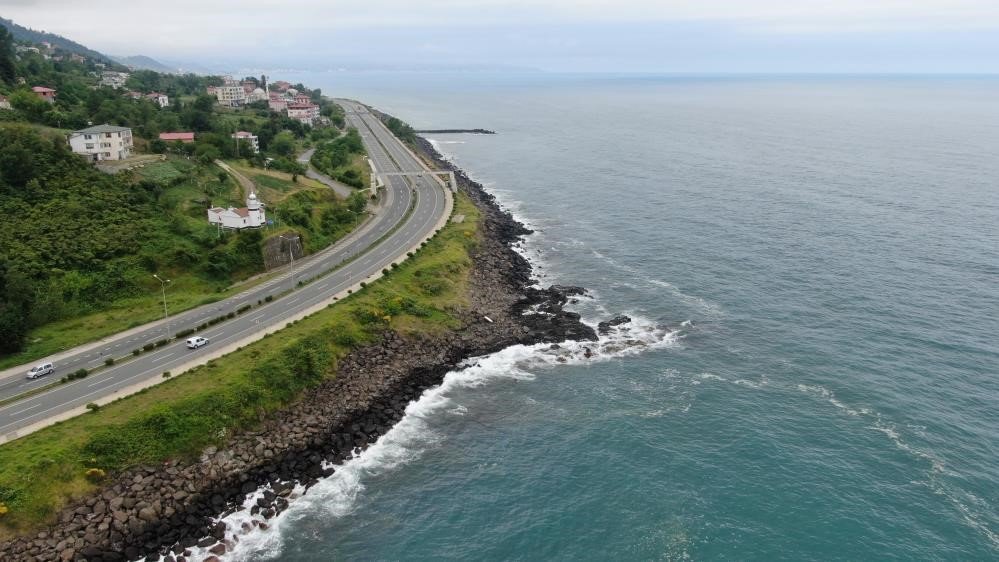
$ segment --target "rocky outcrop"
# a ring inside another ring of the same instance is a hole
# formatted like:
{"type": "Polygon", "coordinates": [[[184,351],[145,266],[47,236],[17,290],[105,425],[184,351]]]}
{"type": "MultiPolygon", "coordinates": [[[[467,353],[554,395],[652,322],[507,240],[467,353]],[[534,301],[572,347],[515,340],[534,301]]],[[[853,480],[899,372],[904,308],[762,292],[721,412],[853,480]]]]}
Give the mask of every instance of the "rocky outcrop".
{"type": "Polygon", "coordinates": [[[292,256],[297,260],[304,258],[304,249],[301,242],[301,238],[293,230],[290,234],[286,235],[284,239],[276,236],[268,239],[263,243],[262,252],[265,269],[269,271],[282,266],[289,264],[292,256]]]}
{"type": "MultiPolygon", "coordinates": [[[[222,555],[234,545],[231,531],[212,520],[241,506],[248,494],[264,489],[251,509],[266,521],[289,507],[297,483],[307,488],[335,471],[335,465],[372,443],[402,417],[407,405],[468,357],[490,353],[514,344],[553,343],[569,339],[596,340],[596,332],[563,307],[570,299],[583,293],[583,288],[555,286],[544,289],[533,287],[530,264],[510,246],[529,230],[501,210],[490,195],[457,169],[460,189],[467,193],[481,210],[483,239],[473,258],[468,307],[458,312],[462,327],[448,334],[403,337],[388,331],[377,343],[355,351],[339,363],[337,377],[307,391],[294,405],[263,421],[257,429],[232,436],[224,449],[207,449],[200,459],[136,468],[118,476],[100,491],[63,509],[54,525],[40,533],[0,544],[0,560],[86,560],[92,562],[130,560],[163,555],[165,560],[186,561],[194,547],[207,548],[213,557],[222,555]]],[[[425,157],[450,168],[424,140],[420,142],[425,157]]]]}
{"type": "Polygon", "coordinates": [[[609,320],[600,322],[599,321],[597,330],[601,334],[606,334],[610,332],[611,328],[631,322],[631,318],[625,315],[619,315],[609,320]]]}

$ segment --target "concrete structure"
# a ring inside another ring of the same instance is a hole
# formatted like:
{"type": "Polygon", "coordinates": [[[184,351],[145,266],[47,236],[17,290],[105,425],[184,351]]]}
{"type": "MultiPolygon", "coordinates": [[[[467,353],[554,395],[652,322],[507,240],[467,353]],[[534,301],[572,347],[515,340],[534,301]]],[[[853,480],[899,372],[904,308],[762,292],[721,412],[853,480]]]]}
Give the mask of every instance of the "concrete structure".
{"type": "Polygon", "coordinates": [[[101,78],[100,85],[115,88],[123,88],[130,74],[125,72],[107,71],[103,71],[101,74],[101,78]]]}
{"type": "Polygon", "coordinates": [[[183,143],[190,143],[195,141],[195,132],[166,132],[161,134],[160,132],[159,139],[169,142],[179,141],[183,143]]]}
{"type": "Polygon", "coordinates": [[[33,92],[42,99],[54,104],[57,91],[54,89],[49,88],[40,86],[36,86],[32,88],[33,92]]]}
{"type": "Polygon", "coordinates": [[[106,160],[124,160],[131,156],[133,145],[131,128],[114,126],[104,124],[73,132],[69,137],[69,143],[73,152],[78,154],[85,155],[89,160],[94,162],[106,160]]]}
{"type": "Polygon", "coordinates": [[[257,136],[249,132],[244,131],[240,131],[232,134],[230,138],[237,139],[237,142],[242,141],[251,146],[254,153],[259,153],[259,140],[257,136]]]}
{"type": "Polygon", "coordinates": [[[155,103],[156,103],[162,108],[166,108],[169,104],[169,97],[165,94],[160,93],[156,92],[151,92],[153,93],[146,94],[146,97],[155,103]]]}
{"type": "Polygon", "coordinates": [[[246,101],[247,93],[242,84],[231,77],[225,77],[223,85],[214,87],[209,87],[209,94],[213,93],[216,97],[219,104],[231,107],[238,107],[243,105],[246,101]]]}
{"type": "Polygon", "coordinates": [[[310,103],[306,104],[290,103],[287,106],[288,117],[299,121],[304,124],[312,125],[316,119],[320,118],[320,110],[319,106],[310,103]]]}
{"type": "Polygon", "coordinates": [[[220,227],[238,230],[246,228],[257,228],[266,225],[266,219],[264,206],[257,198],[256,194],[251,192],[247,200],[247,206],[242,208],[227,208],[215,207],[208,210],[208,220],[210,224],[220,225],[220,227]]]}
{"type": "Polygon", "coordinates": [[[219,104],[231,107],[238,107],[244,104],[246,100],[246,93],[240,85],[224,85],[215,88],[215,94],[219,104]]]}

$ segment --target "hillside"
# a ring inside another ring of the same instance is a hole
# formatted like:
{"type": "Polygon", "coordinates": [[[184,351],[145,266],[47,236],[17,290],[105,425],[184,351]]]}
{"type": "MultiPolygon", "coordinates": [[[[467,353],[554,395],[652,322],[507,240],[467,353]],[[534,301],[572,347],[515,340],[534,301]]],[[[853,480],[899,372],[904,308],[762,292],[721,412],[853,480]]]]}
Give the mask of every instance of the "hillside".
{"type": "Polygon", "coordinates": [[[56,34],[43,31],[37,31],[17,24],[10,20],[0,18],[0,24],[8,29],[16,40],[29,42],[37,44],[47,42],[60,49],[86,57],[94,61],[114,64],[112,58],[97,51],[88,48],[76,42],[56,34]]]}
{"type": "MultiPolygon", "coordinates": [[[[8,98],[12,109],[0,110],[0,261],[0,367],[23,363],[157,318],[161,313],[159,286],[151,274],[170,276],[170,309],[175,312],[225,297],[233,284],[265,271],[263,249],[269,238],[295,230],[309,254],[338,240],[356,225],[367,201],[359,194],[346,201],[337,199],[329,189],[298,176],[305,171],[294,157],[308,145],[337,139],[343,133],[335,128],[316,129],[267,108],[265,103],[239,108],[221,107],[205,88],[221,83],[221,78],[138,70],[131,73],[122,89],[100,86],[100,68],[90,59],[57,58],[30,51],[17,52],[6,29],[0,28],[0,93],[8,98]],[[136,157],[120,167],[146,162],[134,171],[108,176],[68,149],[67,134],[94,123],[131,127],[136,157]],[[210,204],[243,207],[247,193],[213,162],[225,159],[254,182],[274,225],[261,230],[220,233],[207,222],[206,207],[210,204]],[[168,143],[158,138],[161,132],[190,131],[196,134],[194,143],[168,143]],[[255,134],[260,152],[232,138],[236,130],[255,134]],[[44,101],[29,88],[39,84],[57,90],[54,101],[44,101]],[[144,95],[151,92],[166,94],[170,101],[162,106],[144,95]],[[163,161],[150,165],[151,153],[162,155],[163,161]]],[[[357,160],[362,149],[359,143],[350,143],[348,156],[357,160]]],[[[333,115],[329,102],[322,101],[327,115],[333,115]]],[[[51,39],[50,35],[33,32],[35,38],[51,39]]]]}

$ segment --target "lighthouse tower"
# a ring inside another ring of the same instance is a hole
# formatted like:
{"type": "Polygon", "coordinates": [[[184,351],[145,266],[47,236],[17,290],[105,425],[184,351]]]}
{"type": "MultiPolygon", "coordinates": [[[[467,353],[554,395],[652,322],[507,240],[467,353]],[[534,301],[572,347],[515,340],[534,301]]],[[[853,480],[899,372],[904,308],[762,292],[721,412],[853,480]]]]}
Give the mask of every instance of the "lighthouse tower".
{"type": "Polygon", "coordinates": [[[247,201],[248,227],[259,227],[266,224],[266,220],[264,206],[257,198],[255,193],[251,192],[248,197],[247,201]]]}

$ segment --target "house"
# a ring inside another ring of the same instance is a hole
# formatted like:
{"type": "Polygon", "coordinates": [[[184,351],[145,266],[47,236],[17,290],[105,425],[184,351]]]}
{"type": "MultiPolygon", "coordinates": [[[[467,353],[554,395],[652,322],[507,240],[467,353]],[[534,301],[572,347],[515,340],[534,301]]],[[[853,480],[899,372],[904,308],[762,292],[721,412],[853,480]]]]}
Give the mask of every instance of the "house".
{"type": "Polygon", "coordinates": [[[251,146],[254,153],[259,153],[259,140],[257,136],[249,132],[243,131],[239,131],[230,136],[234,139],[238,141],[236,142],[242,141],[251,146]]]}
{"type": "Polygon", "coordinates": [[[85,57],[75,53],[71,53],[70,56],[70,60],[74,62],[81,63],[85,62],[85,57]]]}
{"type": "Polygon", "coordinates": [[[285,92],[292,87],[291,83],[284,81],[278,81],[273,83],[273,87],[275,91],[281,92],[285,92]]]}
{"type": "Polygon", "coordinates": [[[240,84],[246,94],[252,93],[257,87],[257,82],[250,80],[241,81],[240,84]]]}
{"type": "Polygon", "coordinates": [[[289,103],[287,109],[288,117],[300,121],[301,123],[311,125],[314,121],[320,117],[320,107],[311,103],[305,104],[293,103],[289,103]]]}
{"type": "Polygon", "coordinates": [[[1,95],[0,96],[0,109],[10,110],[13,108],[12,107],[9,101],[5,96],[1,95]]]}
{"type": "Polygon", "coordinates": [[[299,94],[294,96],[294,103],[303,104],[309,104],[313,102],[310,96],[305,94],[299,94]]]}
{"type": "Polygon", "coordinates": [[[139,100],[143,98],[144,96],[145,95],[140,92],[132,90],[128,90],[125,95],[131,99],[134,100],[139,100]]]}
{"type": "Polygon", "coordinates": [[[89,161],[118,160],[124,160],[131,156],[133,141],[131,129],[126,127],[121,127],[104,124],[76,131],[70,134],[69,143],[73,152],[87,157],[89,161]]]}
{"type": "Polygon", "coordinates": [[[127,80],[130,76],[130,74],[126,72],[108,71],[102,71],[100,85],[118,89],[124,87],[127,80]]]}
{"type": "Polygon", "coordinates": [[[159,139],[169,142],[178,141],[184,143],[192,143],[195,139],[195,132],[166,132],[159,134],[159,139]]]}
{"type": "Polygon", "coordinates": [[[214,207],[207,210],[209,223],[218,225],[222,228],[238,229],[249,228],[257,228],[266,225],[266,219],[264,206],[257,198],[256,194],[251,192],[247,200],[247,206],[242,208],[228,208],[214,207]]]}
{"type": "Polygon", "coordinates": [[[159,107],[164,108],[169,106],[169,97],[165,94],[160,93],[156,92],[151,92],[153,93],[146,94],[146,97],[155,103],[159,105],[159,107]]]}
{"type": "Polygon", "coordinates": [[[40,86],[32,87],[32,91],[38,96],[42,99],[54,104],[57,91],[54,89],[49,88],[40,86]]]}

